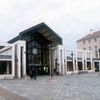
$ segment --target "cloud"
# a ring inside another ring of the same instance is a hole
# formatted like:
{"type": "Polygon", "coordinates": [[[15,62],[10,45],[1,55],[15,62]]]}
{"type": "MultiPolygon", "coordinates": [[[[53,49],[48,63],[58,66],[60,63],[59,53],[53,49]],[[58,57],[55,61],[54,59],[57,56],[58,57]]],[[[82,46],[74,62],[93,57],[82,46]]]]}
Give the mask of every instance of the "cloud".
{"type": "Polygon", "coordinates": [[[62,36],[64,40],[64,44],[68,45],[65,47],[69,47],[69,45],[74,45],[76,44],[74,44],[77,38],[82,36],[82,35],[87,33],[91,28],[95,30],[98,28],[99,29],[100,22],[99,20],[100,16],[99,12],[100,6],[100,0],[0,0],[0,33],[1,41],[6,41],[12,38],[17,35],[18,35],[19,32],[24,30],[25,29],[35,25],[39,23],[44,21],[45,22],[60,35],[62,36]],[[3,35],[5,35],[5,39],[4,37],[3,35]],[[70,44],[69,43],[70,40],[70,44]],[[71,37],[72,36],[74,37],[71,37]]]}

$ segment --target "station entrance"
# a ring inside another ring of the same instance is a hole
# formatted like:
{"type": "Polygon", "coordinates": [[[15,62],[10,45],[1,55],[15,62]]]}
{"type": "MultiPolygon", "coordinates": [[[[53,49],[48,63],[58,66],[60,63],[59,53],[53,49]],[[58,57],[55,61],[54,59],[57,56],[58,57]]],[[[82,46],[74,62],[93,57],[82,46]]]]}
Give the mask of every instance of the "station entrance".
{"type": "Polygon", "coordinates": [[[25,51],[26,55],[26,72],[28,76],[30,73],[30,69],[32,68],[36,68],[37,70],[37,74],[40,75],[49,75],[50,73],[50,67],[53,67],[51,66],[50,65],[50,58],[49,60],[50,53],[49,55],[50,46],[52,47],[56,47],[58,45],[62,45],[62,38],[49,27],[44,23],[41,23],[37,25],[25,30],[25,31],[20,32],[18,36],[9,41],[9,43],[13,43],[19,40],[24,40],[26,43],[26,53],[25,51]],[[37,52],[37,54],[33,54],[33,52],[37,52]],[[35,47],[35,51],[34,49],[35,47]]]}

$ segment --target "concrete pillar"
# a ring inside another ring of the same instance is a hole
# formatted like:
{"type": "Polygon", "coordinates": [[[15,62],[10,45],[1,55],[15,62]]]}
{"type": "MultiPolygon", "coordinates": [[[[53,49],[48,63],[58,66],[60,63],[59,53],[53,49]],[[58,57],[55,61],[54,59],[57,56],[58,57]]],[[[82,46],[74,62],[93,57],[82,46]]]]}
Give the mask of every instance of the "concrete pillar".
{"type": "Polygon", "coordinates": [[[96,71],[95,70],[95,65],[93,60],[92,65],[92,70],[96,71]]]}
{"type": "Polygon", "coordinates": [[[92,70],[95,70],[94,61],[92,63],[92,70]]]}
{"type": "Polygon", "coordinates": [[[58,62],[59,74],[61,74],[61,57],[60,52],[60,48],[59,47],[57,48],[58,52],[58,62]]]}
{"type": "Polygon", "coordinates": [[[19,45],[18,46],[18,53],[17,51],[18,57],[18,73],[17,71],[18,75],[17,73],[19,79],[20,77],[21,79],[21,49],[19,45]]]}
{"type": "Polygon", "coordinates": [[[73,61],[72,59],[73,63],[72,61],[73,65],[73,74],[75,74],[75,65],[74,56],[72,57],[73,61]]]}
{"type": "Polygon", "coordinates": [[[75,63],[76,69],[76,73],[78,73],[78,62],[77,58],[75,63]]]}
{"type": "Polygon", "coordinates": [[[85,70],[89,70],[87,68],[87,60],[85,60],[85,61],[84,64],[85,62],[84,68],[85,66],[85,70]]]}
{"type": "Polygon", "coordinates": [[[15,46],[13,44],[12,51],[12,66],[11,64],[12,68],[12,76],[15,77],[15,46]]]}
{"type": "Polygon", "coordinates": [[[61,74],[64,75],[64,60],[63,57],[64,59],[63,55],[63,51],[64,50],[60,49],[60,53],[61,65],[61,74]]]}
{"type": "Polygon", "coordinates": [[[93,66],[91,61],[90,64],[91,62],[91,70],[93,70],[93,66]]]}
{"type": "Polygon", "coordinates": [[[99,73],[100,71],[100,60],[99,62],[99,73]]]}
{"type": "Polygon", "coordinates": [[[82,69],[84,72],[85,68],[85,64],[84,60],[86,60],[86,52],[84,51],[82,51],[82,69]]]}
{"type": "Polygon", "coordinates": [[[82,60],[82,70],[86,69],[84,67],[84,60],[82,60]]]}
{"type": "Polygon", "coordinates": [[[26,53],[25,55],[26,49],[26,43],[24,43],[23,50],[23,75],[26,76],[26,53]]]}
{"type": "Polygon", "coordinates": [[[7,60],[7,75],[9,75],[9,62],[7,60]]]}
{"type": "Polygon", "coordinates": [[[51,76],[51,49],[49,47],[49,64],[50,74],[51,76]]]}
{"type": "Polygon", "coordinates": [[[51,77],[53,77],[54,73],[54,50],[55,49],[51,48],[51,77]]]}
{"type": "Polygon", "coordinates": [[[65,69],[67,75],[68,70],[67,63],[67,59],[65,59],[66,64],[65,65],[66,71],[65,69]]]}
{"type": "Polygon", "coordinates": [[[92,52],[91,54],[91,70],[95,70],[93,61],[92,58],[93,60],[92,56],[92,52]]]}
{"type": "Polygon", "coordinates": [[[76,69],[76,73],[78,73],[78,65],[77,54],[77,49],[76,52],[76,59],[75,57],[76,61],[75,63],[76,69]]]}

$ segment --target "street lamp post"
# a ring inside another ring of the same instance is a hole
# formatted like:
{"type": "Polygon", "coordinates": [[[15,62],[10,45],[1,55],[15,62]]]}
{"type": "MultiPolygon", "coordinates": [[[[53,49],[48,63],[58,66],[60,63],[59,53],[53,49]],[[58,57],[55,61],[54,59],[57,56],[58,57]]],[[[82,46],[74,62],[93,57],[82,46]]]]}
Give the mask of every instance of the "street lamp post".
{"type": "Polygon", "coordinates": [[[73,56],[74,58],[73,50],[71,53],[72,61],[73,71],[73,75],[75,70],[74,65],[74,61],[73,56]]]}

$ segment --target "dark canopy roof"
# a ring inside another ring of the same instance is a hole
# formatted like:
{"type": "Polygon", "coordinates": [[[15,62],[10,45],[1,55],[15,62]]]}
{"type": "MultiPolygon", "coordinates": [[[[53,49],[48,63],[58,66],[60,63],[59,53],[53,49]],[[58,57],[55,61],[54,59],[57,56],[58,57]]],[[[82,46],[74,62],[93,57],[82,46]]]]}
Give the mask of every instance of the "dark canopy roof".
{"type": "Polygon", "coordinates": [[[15,41],[22,39],[20,37],[26,34],[27,34],[32,31],[32,33],[35,33],[37,31],[38,32],[48,40],[53,44],[55,45],[62,44],[62,38],[49,27],[44,23],[41,23],[37,25],[25,30],[25,31],[20,32],[18,36],[14,38],[7,42],[12,43],[17,42],[15,41]]]}

